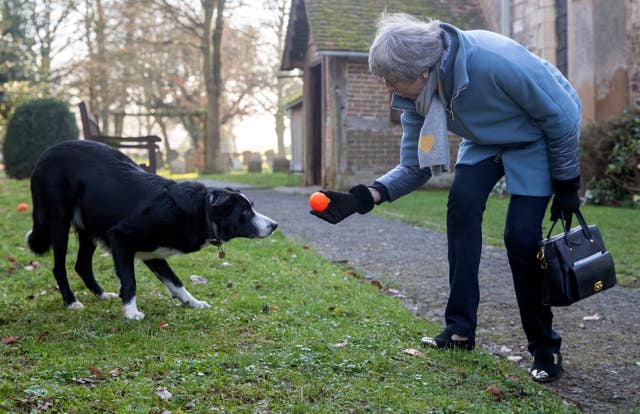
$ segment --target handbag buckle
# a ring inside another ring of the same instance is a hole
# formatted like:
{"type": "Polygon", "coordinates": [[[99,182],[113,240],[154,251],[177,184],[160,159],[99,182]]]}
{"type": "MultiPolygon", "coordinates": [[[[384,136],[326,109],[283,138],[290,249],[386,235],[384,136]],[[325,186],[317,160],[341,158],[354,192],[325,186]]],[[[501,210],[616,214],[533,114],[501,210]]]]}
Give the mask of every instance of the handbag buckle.
{"type": "Polygon", "coordinates": [[[599,280],[594,283],[594,292],[599,292],[603,287],[603,282],[599,280]]]}
{"type": "Polygon", "coordinates": [[[540,262],[540,267],[543,269],[547,269],[548,265],[545,259],[545,257],[544,248],[540,248],[540,249],[536,256],[537,260],[541,261],[540,262]]]}

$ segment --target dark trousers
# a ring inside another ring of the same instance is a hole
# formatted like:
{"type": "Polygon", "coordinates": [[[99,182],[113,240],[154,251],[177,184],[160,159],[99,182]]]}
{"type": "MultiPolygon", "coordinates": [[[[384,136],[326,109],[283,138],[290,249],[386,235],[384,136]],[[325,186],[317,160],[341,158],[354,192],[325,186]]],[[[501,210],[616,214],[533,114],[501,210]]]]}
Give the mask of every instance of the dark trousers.
{"type": "MultiPolygon", "coordinates": [[[[488,197],[493,187],[505,173],[501,160],[498,155],[476,164],[456,166],[454,180],[449,193],[447,220],[447,230],[450,272],[450,294],[445,312],[446,327],[460,336],[474,337],[477,323],[477,312],[479,301],[479,291],[478,274],[482,243],[482,219],[488,197]]],[[[550,197],[523,196],[511,195],[505,225],[504,237],[522,323],[528,342],[529,351],[533,354],[537,352],[559,352],[561,338],[552,328],[552,313],[550,308],[542,304],[541,270],[537,262],[538,241],[542,238],[541,226],[550,197]]]]}

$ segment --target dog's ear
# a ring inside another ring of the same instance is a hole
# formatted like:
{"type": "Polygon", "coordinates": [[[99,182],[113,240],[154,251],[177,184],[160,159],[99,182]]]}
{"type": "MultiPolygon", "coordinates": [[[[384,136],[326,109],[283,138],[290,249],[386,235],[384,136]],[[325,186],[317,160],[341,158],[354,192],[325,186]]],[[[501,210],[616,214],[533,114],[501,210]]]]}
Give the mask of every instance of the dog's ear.
{"type": "Polygon", "coordinates": [[[209,193],[208,197],[210,212],[214,217],[218,217],[225,216],[229,214],[233,206],[231,194],[226,191],[222,190],[214,190],[209,193]]]}

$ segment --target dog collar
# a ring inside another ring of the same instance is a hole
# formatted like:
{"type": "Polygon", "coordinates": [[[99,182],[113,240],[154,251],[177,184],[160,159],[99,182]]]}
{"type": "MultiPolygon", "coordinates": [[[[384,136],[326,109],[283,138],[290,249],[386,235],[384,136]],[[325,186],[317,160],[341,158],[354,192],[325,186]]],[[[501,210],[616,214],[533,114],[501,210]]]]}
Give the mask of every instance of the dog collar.
{"type": "Polygon", "coordinates": [[[217,225],[211,219],[209,214],[208,203],[209,202],[205,201],[205,213],[206,221],[208,232],[208,237],[206,241],[213,245],[217,247],[218,251],[218,256],[221,260],[225,257],[225,253],[222,248],[222,241],[218,234],[217,229],[217,225]]]}

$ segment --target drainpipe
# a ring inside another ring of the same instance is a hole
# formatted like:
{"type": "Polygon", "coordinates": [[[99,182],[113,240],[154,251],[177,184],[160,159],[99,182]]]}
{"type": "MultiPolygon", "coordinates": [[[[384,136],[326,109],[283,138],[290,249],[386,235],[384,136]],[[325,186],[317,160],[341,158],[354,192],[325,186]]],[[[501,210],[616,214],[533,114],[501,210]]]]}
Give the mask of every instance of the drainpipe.
{"type": "Polygon", "coordinates": [[[502,35],[509,37],[511,36],[511,0],[500,0],[500,30],[502,35]]]}

